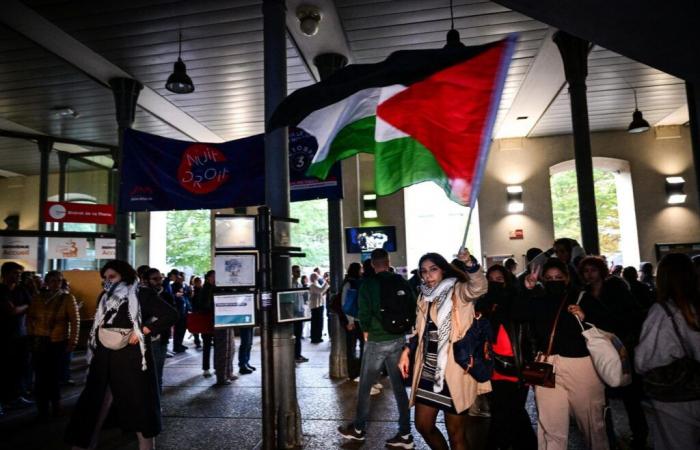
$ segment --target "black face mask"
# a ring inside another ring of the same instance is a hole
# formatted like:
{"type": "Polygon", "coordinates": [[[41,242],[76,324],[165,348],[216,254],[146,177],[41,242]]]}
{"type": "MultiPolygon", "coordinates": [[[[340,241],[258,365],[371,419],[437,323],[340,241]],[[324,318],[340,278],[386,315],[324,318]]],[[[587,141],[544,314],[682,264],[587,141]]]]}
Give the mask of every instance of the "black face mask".
{"type": "Polygon", "coordinates": [[[505,283],[502,282],[490,281],[488,283],[488,293],[492,295],[499,296],[500,296],[504,293],[505,287],[505,283]]]}
{"type": "Polygon", "coordinates": [[[547,281],[544,283],[547,293],[556,297],[562,297],[566,293],[567,289],[566,283],[563,281],[547,281]]]}

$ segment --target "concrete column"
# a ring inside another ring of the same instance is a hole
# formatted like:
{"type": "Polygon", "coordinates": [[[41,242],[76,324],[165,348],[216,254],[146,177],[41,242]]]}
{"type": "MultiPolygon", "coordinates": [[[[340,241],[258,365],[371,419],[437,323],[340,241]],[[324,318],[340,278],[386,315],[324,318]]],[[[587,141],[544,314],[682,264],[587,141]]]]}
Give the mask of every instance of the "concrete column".
{"type": "MultiPolygon", "coordinates": [[[[342,286],[344,275],[343,225],[342,206],[342,199],[328,199],[329,254],[331,282],[331,296],[339,292],[342,286]]],[[[347,378],[348,374],[347,365],[345,331],[340,323],[337,315],[329,312],[329,333],[331,341],[331,352],[329,356],[329,374],[331,378],[347,378]]],[[[322,80],[326,79],[333,73],[347,64],[347,58],[341,54],[331,53],[319,54],[314,59],[314,63],[318,69],[322,80]]]]}
{"type": "Polygon", "coordinates": [[[562,31],[554,33],[553,39],[559,49],[563,61],[566,79],[569,85],[574,144],[575,164],[577,176],[580,220],[581,224],[582,244],[587,253],[596,255],[600,253],[593,173],[586,89],[587,61],[590,46],[589,42],[573,36],[562,31]]]}
{"type": "MultiPolygon", "coordinates": [[[[120,179],[120,170],[122,165],[123,149],[123,135],[125,130],[133,125],[135,117],[135,109],[138,97],[143,85],[136,80],[129,78],[113,78],[108,81],[113,91],[118,129],[118,138],[119,144],[113,157],[114,163],[115,181],[112,185],[111,199],[113,204],[118,207],[120,179]]],[[[131,242],[130,229],[130,214],[123,212],[118,212],[116,217],[115,230],[117,259],[131,262],[130,247],[131,242]]]]}
{"type": "MultiPolygon", "coordinates": [[[[272,344],[277,414],[277,449],[289,449],[302,445],[301,415],[296,396],[296,380],[294,354],[293,326],[289,324],[279,324],[274,326],[272,344]]],[[[278,105],[287,95],[286,58],[286,8],[283,0],[263,0],[264,42],[264,72],[265,116],[267,122],[278,105]]],[[[266,174],[265,198],[273,217],[288,217],[290,210],[290,192],[288,150],[288,128],[280,128],[265,134],[265,158],[266,174]]],[[[272,259],[272,286],[276,289],[291,287],[291,269],[289,259],[276,254],[272,259]]]]}
{"type": "Polygon", "coordinates": [[[695,175],[696,183],[696,188],[698,192],[698,200],[700,203],[700,115],[700,90],[694,83],[686,82],[686,89],[690,123],[690,131],[695,175]]]}
{"type": "Polygon", "coordinates": [[[46,261],[46,220],[44,214],[45,207],[48,195],[49,159],[53,146],[52,140],[45,138],[38,140],[38,145],[40,153],[40,174],[38,224],[39,236],[38,241],[37,264],[37,272],[42,273],[45,271],[46,261]]]}

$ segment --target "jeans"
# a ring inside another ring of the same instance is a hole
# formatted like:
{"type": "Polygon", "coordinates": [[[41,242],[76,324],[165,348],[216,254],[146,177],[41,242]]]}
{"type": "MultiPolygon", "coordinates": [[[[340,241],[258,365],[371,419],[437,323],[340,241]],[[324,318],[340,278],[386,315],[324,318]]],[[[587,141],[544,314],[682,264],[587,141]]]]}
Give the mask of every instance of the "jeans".
{"type": "Polygon", "coordinates": [[[167,350],[168,340],[161,336],[158,340],[152,341],[151,348],[154,360],[158,383],[159,389],[162,394],[162,384],[164,364],[166,357],[167,350]]]}
{"type": "Polygon", "coordinates": [[[364,352],[362,359],[361,371],[358,392],[358,400],[354,425],[356,429],[364,431],[369,413],[370,401],[370,392],[372,385],[376,382],[383,366],[385,368],[389,377],[399,413],[399,432],[403,435],[410,434],[410,420],[409,401],[403,381],[398,368],[398,363],[405,341],[405,337],[401,336],[396,339],[382,342],[369,341],[365,343],[364,352]]]}
{"type": "Polygon", "coordinates": [[[348,378],[354,379],[360,376],[361,363],[364,351],[364,341],[361,327],[359,321],[355,321],[353,330],[346,330],[347,368],[348,366],[348,378]],[[358,341],[359,343],[359,356],[358,358],[357,351],[358,341]]]}
{"type": "Polygon", "coordinates": [[[240,335],[240,344],[239,349],[238,360],[239,368],[245,368],[248,364],[250,359],[250,355],[252,347],[253,337],[253,327],[248,327],[239,329],[240,335]]]}

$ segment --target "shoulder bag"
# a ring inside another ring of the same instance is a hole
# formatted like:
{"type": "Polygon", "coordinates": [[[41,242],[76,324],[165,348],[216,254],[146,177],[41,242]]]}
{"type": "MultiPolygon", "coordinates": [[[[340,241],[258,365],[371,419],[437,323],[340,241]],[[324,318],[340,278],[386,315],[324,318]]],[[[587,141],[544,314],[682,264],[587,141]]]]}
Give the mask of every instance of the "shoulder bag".
{"type": "Polygon", "coordinates": [[[128,328],[105,328],[100,326],[98,330],[98,337],[102,345],[111,350],[119,350],[125,348],[128,344],[129,338],[133,330],[128,328]]]}
{"type": "Polygon", "coordinates": [[[561,303],[554,321],[551,333],[550,333],[547,351],[543,355],[541,352],[535,357],[535,361],[525,363],[522,370],[522,376],[526,384],[551,388],[555,388],[555,373],[553,364],[546,361],[550,355],[553,347],[553,342],[560,316],[568,297],[566,295],[561,303]]]}
{"type": "MultiPolygon", "coordinates": [[[[629,385],[632,381],[632,371],[629,355],[621,340],[615,334],[599,329],[590,323],[586,322],[582,323],[578,316],[574,316],[581,327],[583,336],[586,342],[586,346],[590,354],[595,370],[603,382],[610,387],[619,387],[629,385]],[[588,329],[584,328],[584,323],[590,328],[588,329]]],[[[579,296],[577,303],[578,306],[586,292],[582,291],[579,296]]]]}
{"type": "Polygon", "coordinates": [[[675,360],[670,364],[652,369],[643,375],[643,389],[647,396],[655,400],[663,402],[678,402],[700,400],[700,362],[690,356],[686,348],[673,314],[665,303],[660,303],[672,323],[675,333],[678,338],[684,353],[683,357],[675,360]]]}

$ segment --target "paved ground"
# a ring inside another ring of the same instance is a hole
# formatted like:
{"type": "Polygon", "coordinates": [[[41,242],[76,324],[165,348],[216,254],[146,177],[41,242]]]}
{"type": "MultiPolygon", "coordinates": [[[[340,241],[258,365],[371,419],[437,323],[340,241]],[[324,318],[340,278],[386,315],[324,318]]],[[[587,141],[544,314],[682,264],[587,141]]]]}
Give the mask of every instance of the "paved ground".
{"type": "MultiPolygon", "coordinates": [[[[213,387],[214,379],[201,377],[201,352],[190,342],[188,351],[167,360],[165,369],[163,405],[164,431],[157,439],[157,448],[161,450],[190,449],[197,450],[254,449],[259,445],[261,437],[261,385],[260,370],[250,375],[241,376],[232,385],[225,387],[213,387]]],[[[313,345],[306,338],[303,352],[311,361],[297,366],[298,399],[303,419],[304,449],[323,450],[360,447],[344,442],[336,433],[337,426],[350,422],[354,413],[356,383],[329,379],[328,372],[329,343],[313,345]]],[[[25,449],[65,449],[62,438],[69,414],[80,392],[81,385],[64,389],[66,415],[48,424],[39,424],[34,421],[35,412],[31,409],[8,412],[0,421],[0,449],[16,450],[25,449]]],[[[388,381],[385,377],[381,382],[388,388],[380,395],[373,398],[367,441],[361,449],[383,449],[383,441],[395,434],[397,417],[388,381]]],[[[137,449],[135,437],[115,430],[105,430],[101,436],[99,449],[118,450],[137,449]]],[[[471,417],[467,434],[471,449],[482,449],[484,432],[488,426],[488,419],[471,417]]],[[[626,419],[618,404],[614,402],[616,428],[624,438],[627,432],[626,419]]],[[[84,373],[84,362],[77,357],[74,366],[74,377],[80,382],[79,374],[84,373]]],[[[582,449],[581,439],[573,428],[570,449],[582,449]]],[[[259,368],[259,339],[256,337],[251,363],[259,368]]],[[[428,449],[420,437],[414,433],[417,449],[428,449]]],[[[439,427],[444,430],[442,417],[438,417],[439,427]]],[[[530,401],[529,408],[534,416],[534,404],[530,401]]]]}

